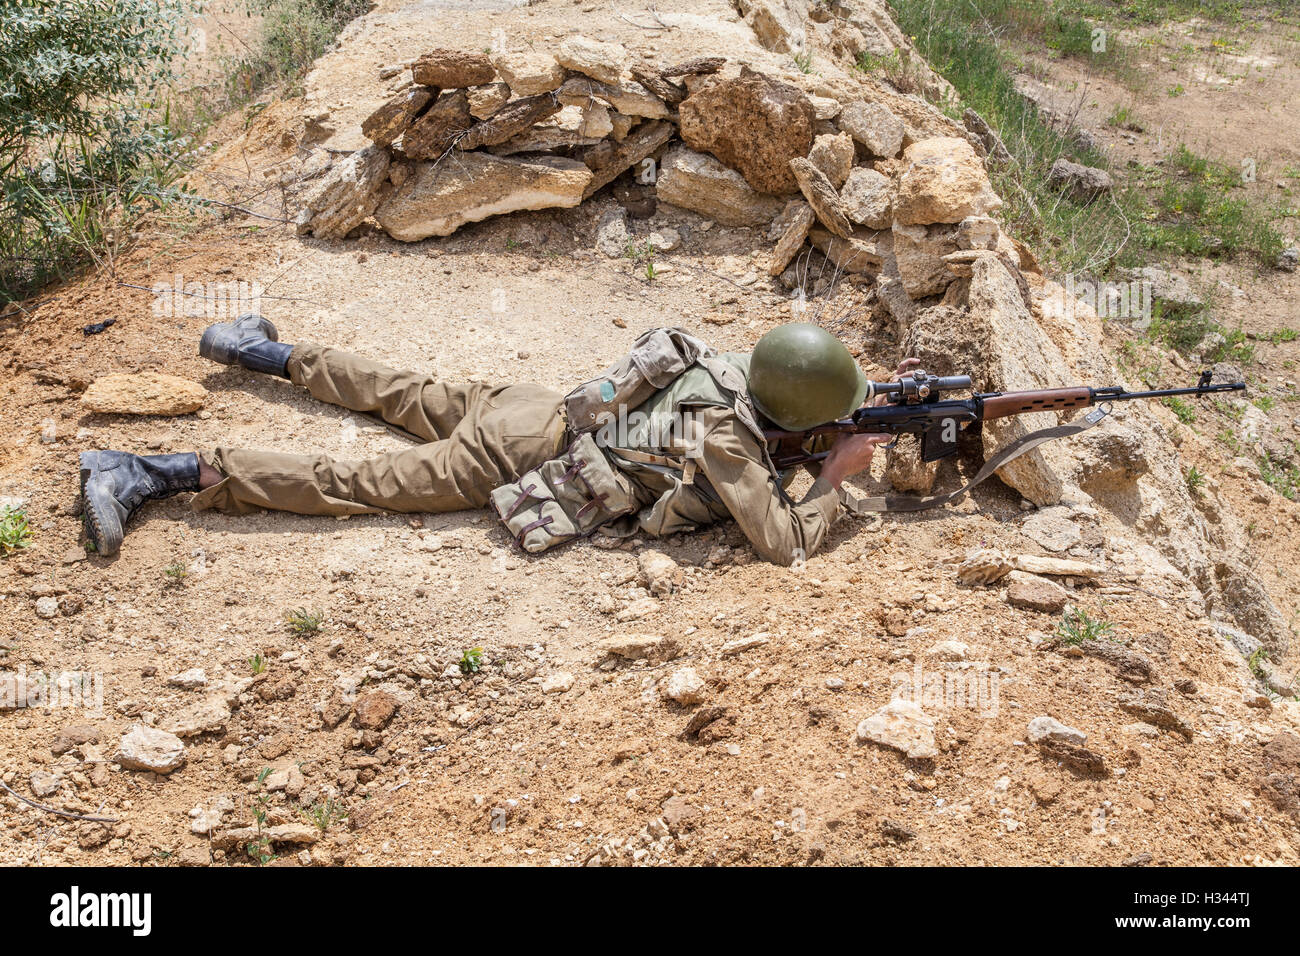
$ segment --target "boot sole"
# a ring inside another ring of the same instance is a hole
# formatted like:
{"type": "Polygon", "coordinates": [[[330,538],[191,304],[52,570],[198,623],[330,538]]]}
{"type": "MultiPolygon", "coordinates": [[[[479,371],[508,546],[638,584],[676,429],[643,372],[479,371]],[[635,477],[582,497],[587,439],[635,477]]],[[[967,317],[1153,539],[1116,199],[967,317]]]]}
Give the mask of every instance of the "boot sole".
{"type": "Polygon", "coordinates": [[[92,481],[98,470],[98,458],[94,452],[83,452],[80,456],[80,480],[83,508],[83,522],[86,532],[98,554],[109,557],[118,554],[123,540],[123,531],[115,500],[110,493],[99,487],[92,481]]]}

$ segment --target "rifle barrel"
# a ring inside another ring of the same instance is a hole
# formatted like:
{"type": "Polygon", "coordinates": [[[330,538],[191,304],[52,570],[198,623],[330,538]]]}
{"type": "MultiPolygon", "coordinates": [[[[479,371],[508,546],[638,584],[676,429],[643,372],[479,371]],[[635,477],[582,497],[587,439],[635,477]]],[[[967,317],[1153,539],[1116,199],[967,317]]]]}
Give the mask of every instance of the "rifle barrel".
{"type": "Polygon", "coordinates": [[[1245,382],[1233,382],[1191,387],[1131,392],[1124,390],[1118,386],[1093,389],[1095,401],[1106,401],[1140,399],[1236,391],[1244,391],[1247,387],[1245,382]]]}

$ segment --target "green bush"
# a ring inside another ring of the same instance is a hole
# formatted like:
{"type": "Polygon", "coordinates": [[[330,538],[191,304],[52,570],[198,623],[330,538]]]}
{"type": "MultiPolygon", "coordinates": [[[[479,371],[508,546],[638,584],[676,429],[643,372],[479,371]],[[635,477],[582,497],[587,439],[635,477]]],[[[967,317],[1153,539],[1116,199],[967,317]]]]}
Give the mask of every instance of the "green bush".
{"type": "Polygon", "coordinates": [[[251,52],[231,63],[227,71],[230,99],[236,103],[246,101],[261,90],[287,79],[293,81],[305,74],[316,58],[322,55],[348,22],[368,11],[372,0],[248,0],[249,9],[264,16],[261,37],[251,52]]]}
{"type": "Polygon", "coordinates": [[[0,304],[23,298],[91,257],[138,213],[171,197],[185,143],[171,132],[162,100],[183,47],[189,0],[48,0],[0,7],[0,304]]]}

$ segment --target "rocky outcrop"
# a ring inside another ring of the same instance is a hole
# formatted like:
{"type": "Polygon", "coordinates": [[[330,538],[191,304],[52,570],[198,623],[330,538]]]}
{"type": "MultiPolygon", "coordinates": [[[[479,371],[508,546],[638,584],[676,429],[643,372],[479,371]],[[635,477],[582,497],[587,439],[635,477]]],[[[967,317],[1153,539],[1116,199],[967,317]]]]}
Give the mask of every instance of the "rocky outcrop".
{"type": "Polygon", "coordinates": [[[413,174],[384,201],[375,214],[379,223],[392,237],[406,241],[451,234],[463,224],[514,211],[578,205],[593,174],[579,161],[549,156],[525,160],[466,152],[453,161],[418,164],[413,174]]]}
{"type": "Polygon", "coordinates": [[[303,197],[303,208],[296,221],[299,233],[309,233],[320,239],[341,239],[367,219],[375,210],[381,199],[380,188],[389,170],[390,154],[376,145],[356,152],[335,164],[303,197]]]}
{"type": "Polygon", "coordinates": [[[887,159],[896,157],[902,148],[905,131],[904,123],[887,107],[881,104],[865,101],[859,101],[844,107],[838,118],[839,127],[847,132],[873,156],[887,159]]]}
{"type": "Polygon", "coordinates": [[[799,158],[790,161],[790,168],[795,177],[800,190],[822,224],[833,233],[843,238],[851,237],[853,228],[843,211],[838,193],[824,174],[808,159],[799,158]]]}
{"type": "Polygon", "coordinates": [[[767,224],[780,213],[784,205],[781,199],[754,190],[740,174],[713,157],[678,145],[666,155],[660,169],[656,186],[658,195],[661,200],[699,213],[726,225],[737,226],[759,226],[767,224]]]}
{"type": "Polygon", "coordinates": [[[434,103],[407,128],[402,138],[402,149],[407,158],[415,160],[430,160],[439,158],[456,144],[458,139],[476,123],[470,112],[467,95],[463,89],[443,92],[434,103]]]}
{"type": "Polygon", "coordinates": [[[387,147],[397,140],[434,100],[435,92],[423,87],[412,87],[400,93],[388,101],[362,123],[362,133],[379,147],[387,147]]]}
{"type": "Polygon", "coordinates": [[[496,77],[496,69],[485,52],[450,49],[435,49],[419,57],[412,66],[412,77],[415,84],[442,89],[457,89],[491,83],[496,77]]]}
{"type": "Polygon", "coordinates": [[[969,216],[987,215],[1001,208],[1002,201],[993,190],[985,168],[968,141],[952,137],[940,137],[914,143],[905,150],[903,157],[905,167],[899,178],[894,207],[895,222],[906,225],[956,223],[969,216]]]}
{"type": "Polygon", "coordinates": [[[761,192],[786,195],[798,186],[789,166],[790,160],[805,158],[813,145],[815,116],[810,100],[796,87],[743,67],[738,78],[710,77],[679,106],[680,128],[683,141],[694,150],[708,152],[728,166],[740,172],[751,187],[761,192]]]}

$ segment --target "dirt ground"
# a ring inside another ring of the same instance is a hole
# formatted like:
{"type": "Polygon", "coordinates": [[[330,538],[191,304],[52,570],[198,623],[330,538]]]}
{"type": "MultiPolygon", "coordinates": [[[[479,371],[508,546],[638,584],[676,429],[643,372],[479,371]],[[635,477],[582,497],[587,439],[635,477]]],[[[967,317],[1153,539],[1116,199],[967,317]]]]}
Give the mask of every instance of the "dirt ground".
{"type": "MultiPolygon", "coordinates": [[[[161,454],[230,445],[361,458],[402,446],[404,439],[365,417],[318,403],[288,383],[210,364],[196,356],[198,338],[220,302],[190,296],[190,314],[158,314],[155,282],[261,283],[263,309],[287,340],[325,343],[452,380],[527,381],[564,390],[618,357],[645,327],[679,324],[722,349],[745,349],[792,314],[786,294],[756,267],[767,240],[666,206],[633,231],[677,228],[684,245],[658,259],[658,277],[593,251],[593,228],[608,197],[568,211],[514,214],[412,245],[369,233],[338,243],[299,238],[286,223],[276,177],[294,162],[304,104],[286,100],[212,134],[221,145],[197,187],[271,218],[227,210],[200,223],[152,222],[115,266],[51,290],[39,306],[0,322],[0,494],[26,500],[36,536],[30,549],[0,561],[0,640],[7,669],[102,674],[103,714],[49,706],[0,714],[0,863],[253,865],[246,851],[197,832],[215,813],[220,829],[311,822],[301,844],[280,844],[268,865],[517,863],[532,864],[1296,864],[1300,756],[1275,742],[1300,728],[1294,701],[1267,698],[1174,581],[1162,588],[1117,557],[1126,545],[1105,521],[1080,516],[1084,534],[1066,555],[1107,565],[1099,580],[1073,582],[1076,603],[1110,618],[1128,651],[1149,663],[1149,674],[1052,645],[1056,616],[1011,607],[1003,589],[959,586],[954,567],[977,544],[1037,555],[1018,494],[990,481],[966,504],[916,516],[840,520],[824,549],[799,568],[780,569],[756,560],[733,525],[665,541],[584,541],[539,558],[522,556],[489,513],[312,518],[270,512],[242,518],[189,511],[185,496],[145,507],[115,560],[83,549],[76,484],[78,451],[103,447],[161,454]],[[921,675],[996,689],[996,708],[984,697],[935,708],[938,756],[918,759],[854,739],[855,726],[921,675]],[[200,382],[212,393],[203,412],[171,419],[88,415],[77,396],[98,375],[153,368],[200,382]],[[186,764],[168,776],[118,769],[111,757],[131,724],[163,722],[221,688],[233,711],[212,730],[187,738],[186,764]],[[1043,714],[1083,731],[1106,771],[1073,768],[1028,743],[1027,722],[1043,714]],[[652,596],[638,580],[638,555],[651,546],[673,556],[684,572],[674,592],[652,596]],[[689,666],[706,681],[703,703],[685,706],[663,699],[666,677],[689,666]],[[381,690],[398,705],[390,721],[362,728],[344,703],[381,690]],[[604,654],[602,639],[660,636],[656,651],[630,660],[604,654]],[[283,615],[296,607],[324,612],[317,634],[293,634],[283,615]],[[482,648],[483,670],[464,676],[455,664],[468,648],[482,648]],[[60,818],[17,797],[70,813],[111,818],[103,823],[60,818]],[[186,690],[169,679],[198,667],[207,684],[186,690]],[[1160,695],[1163,719],[1133,704],[1133,695],[1160,695]],[[55,617],[35,613],[40,597],[59,599],[55,617]],[[91,337],[81,327],[110,318],[117,324],[91,337]],[[54,775],[54,791],[36,796],[40,774],[54,775]]],[[[1248,474],[1233,472],[1208,420],[1186,430],[1185,459],[1205,467],[1243,518],[1258,520],[1254,542],[1282,613],[1294,621],[1300,509],[1248,474]]],[[[1233,306],[1249,329],[1298,328],[1296,278],[1235,271],[1225,277],[1246,295],[1233,306]]],[[[856,286],[843,282],[822,314],[878,377],[897,360],[856,286]]],[[[1261,346],[1260,378],[1289,380],[1300,342],[1261,346]]],[[[638,31],[584,6],[584,15],[636,42],[638,31]]],[[[857,490],[881,492],[881,462],[857,490]]],[[[547,18],[562,5],[544,1],[529,8],[547,18]]]]}

